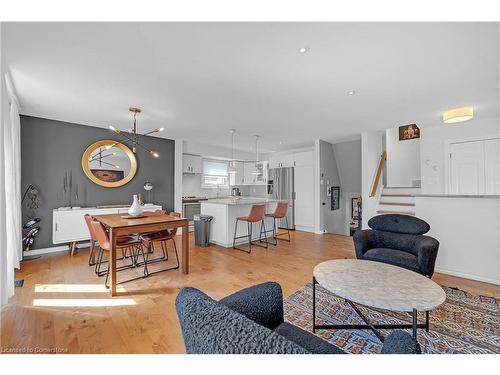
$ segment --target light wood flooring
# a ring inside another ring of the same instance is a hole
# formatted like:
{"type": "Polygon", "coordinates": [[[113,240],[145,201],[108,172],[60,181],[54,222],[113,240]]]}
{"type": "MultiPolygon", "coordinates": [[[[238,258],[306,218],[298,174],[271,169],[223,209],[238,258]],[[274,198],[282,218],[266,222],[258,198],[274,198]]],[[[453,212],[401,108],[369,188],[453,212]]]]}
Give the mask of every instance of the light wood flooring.
{"type": "MultiPolygon", "coordinates": [[[[22,269],[16,275],[16,279],[24,279],[24,287],[16,289],[16,294],[2,310],[0,346],[3,350],[13,348],[76,353],[184,353],[184,348],[174,305],[175,298],[180,288],[187,286],[197,287],[216,299],[248,286],[270,280],[280,282],[285,298],[311,280],[313,267],[318,263],[329,259],[354,257],[352,238],[330,234],[318,235],[298,231],[293,233],[291,243],[281,241],[277,247],[271,247],[267,250],[255,247],[251,254],[215,246],[204,248],[191,247],[191,267],[189,275],[183,275],[178,269],[120,285],[118,290],[125,291],[119,297],[111,298],[103,286],[104,278],[98,278],[88,264],[88,251],[80,250],[74,257],[64,253],[49,254],[40,259],[23,262],[22,269]]],[[[498,286],[454,277],[436,274],[433,279],[440,284],[456,287],[478,294],[499,296],[498,286]]],[[[118,281],[131,276],[132,271],[118,272],[118,281]]]]}

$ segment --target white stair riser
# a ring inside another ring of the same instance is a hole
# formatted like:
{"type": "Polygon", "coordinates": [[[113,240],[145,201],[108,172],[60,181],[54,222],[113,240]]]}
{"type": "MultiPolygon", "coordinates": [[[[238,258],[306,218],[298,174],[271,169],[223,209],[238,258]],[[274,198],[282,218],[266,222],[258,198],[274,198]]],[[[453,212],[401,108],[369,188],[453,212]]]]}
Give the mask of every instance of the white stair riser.
{"type": "Polygon", "coordinates": [[[385,202],[404,203],[409,203],[413,204],[416,202],[415,201],[414,197],[396,197],[390,196],[384,197],[386,196],[381,196],[381,198],[380,202],[385,202]]]}
{"type": "Polygon", "coordinates": [[[383,194],[408,194],[413,195],[420,194],[420,188],[384,188],[383,190],[383,194]]]}
{"type": "Polygon", "coordinates": [[[377,215],[388,214],[399,214],[404,215],[415,216],[415,213],[413,212],[408,212],[400,211],[402,212],[394,211],[387,211],[383,210],[385,211],[377,211],[377,215]]]}
{"type": "Polygon", "coordinates": [[[380,205],[376,208],[379,210],[388,211],[407,212],[413,212],[415,211],[415,207],[413,206],[402,206],[384,205],[380,205]]]}

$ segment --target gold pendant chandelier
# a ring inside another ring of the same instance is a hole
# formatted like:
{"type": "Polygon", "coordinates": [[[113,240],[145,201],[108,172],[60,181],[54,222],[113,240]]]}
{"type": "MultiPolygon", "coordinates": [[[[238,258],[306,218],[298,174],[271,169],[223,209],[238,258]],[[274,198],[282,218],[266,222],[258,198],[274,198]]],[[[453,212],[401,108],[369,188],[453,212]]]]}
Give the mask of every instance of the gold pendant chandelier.
{"type": "MultiPolygon", "coordinates": [[[[159,158],[159,154],[155,151],[151,150],[139,143],[138,136],[147,136],[151,134],[163,131],[164,129],[163,127],[155,129],[149,132],[143,134],[137,133],[137,125],[136,118],[137,114],[142,111],[138,108],[132,107],[128,110],[133,113],[133,128],[131,128],[126,132],[116,128],[116,127],[110,125],[109,128],[114,132],[124,137],[127,141],[131,143],[133,153],[136,153],[136,147],[138,146],[144,149],[155,158],[159,158]]],[[[114,145],[110,145],[108,148],[112,147],[114,145]]]]}

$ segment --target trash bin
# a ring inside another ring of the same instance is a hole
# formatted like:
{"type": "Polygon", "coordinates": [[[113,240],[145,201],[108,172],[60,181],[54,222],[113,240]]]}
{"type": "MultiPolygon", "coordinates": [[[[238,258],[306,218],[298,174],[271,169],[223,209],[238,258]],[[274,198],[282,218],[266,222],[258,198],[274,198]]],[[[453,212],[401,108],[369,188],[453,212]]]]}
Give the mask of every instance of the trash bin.
{"type": "Polygon", "coordinates": [[[194,215],[193,219],[194,221],[195,245],[201,247],[206,247],[210,246],[210,223],[214,216],[199,214],[201,215],[194,215]]]}

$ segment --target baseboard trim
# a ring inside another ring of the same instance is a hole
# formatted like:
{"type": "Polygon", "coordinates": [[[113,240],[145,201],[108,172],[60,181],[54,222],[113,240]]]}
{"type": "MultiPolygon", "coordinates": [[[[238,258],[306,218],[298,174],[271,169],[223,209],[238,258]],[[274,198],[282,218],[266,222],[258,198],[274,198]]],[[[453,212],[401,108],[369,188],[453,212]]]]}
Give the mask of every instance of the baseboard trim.
{"type": "Polygon", "coordinates": [[[436,267],[434,271],[443,274],[454,276],[477,281],[489,283],[497,285],[500,285],[500,280],[493,279],[465,273],[453,271],[451,271],[436,267]]]}
{"type": "MultiPolygon", "coordinates": [[[[69,245],[63,245],[61,246],[57,246],[45,248],[36,249],[28,251],[23,251],[23,257],[26,256],[30,256],[43,255],[52,253],[69,251],[69,245]]],[[[90,247],[90,242],[84,242],[80,243],[77,243],[77,248],[86,248],[90,247]]]]}
{"type": "Polygon", "coordinates": [[[295,228],[295,230],[301,231],[305,232],[316,233],[313,227],[309,227],[301,226],[296,225],[295,228]]]}

